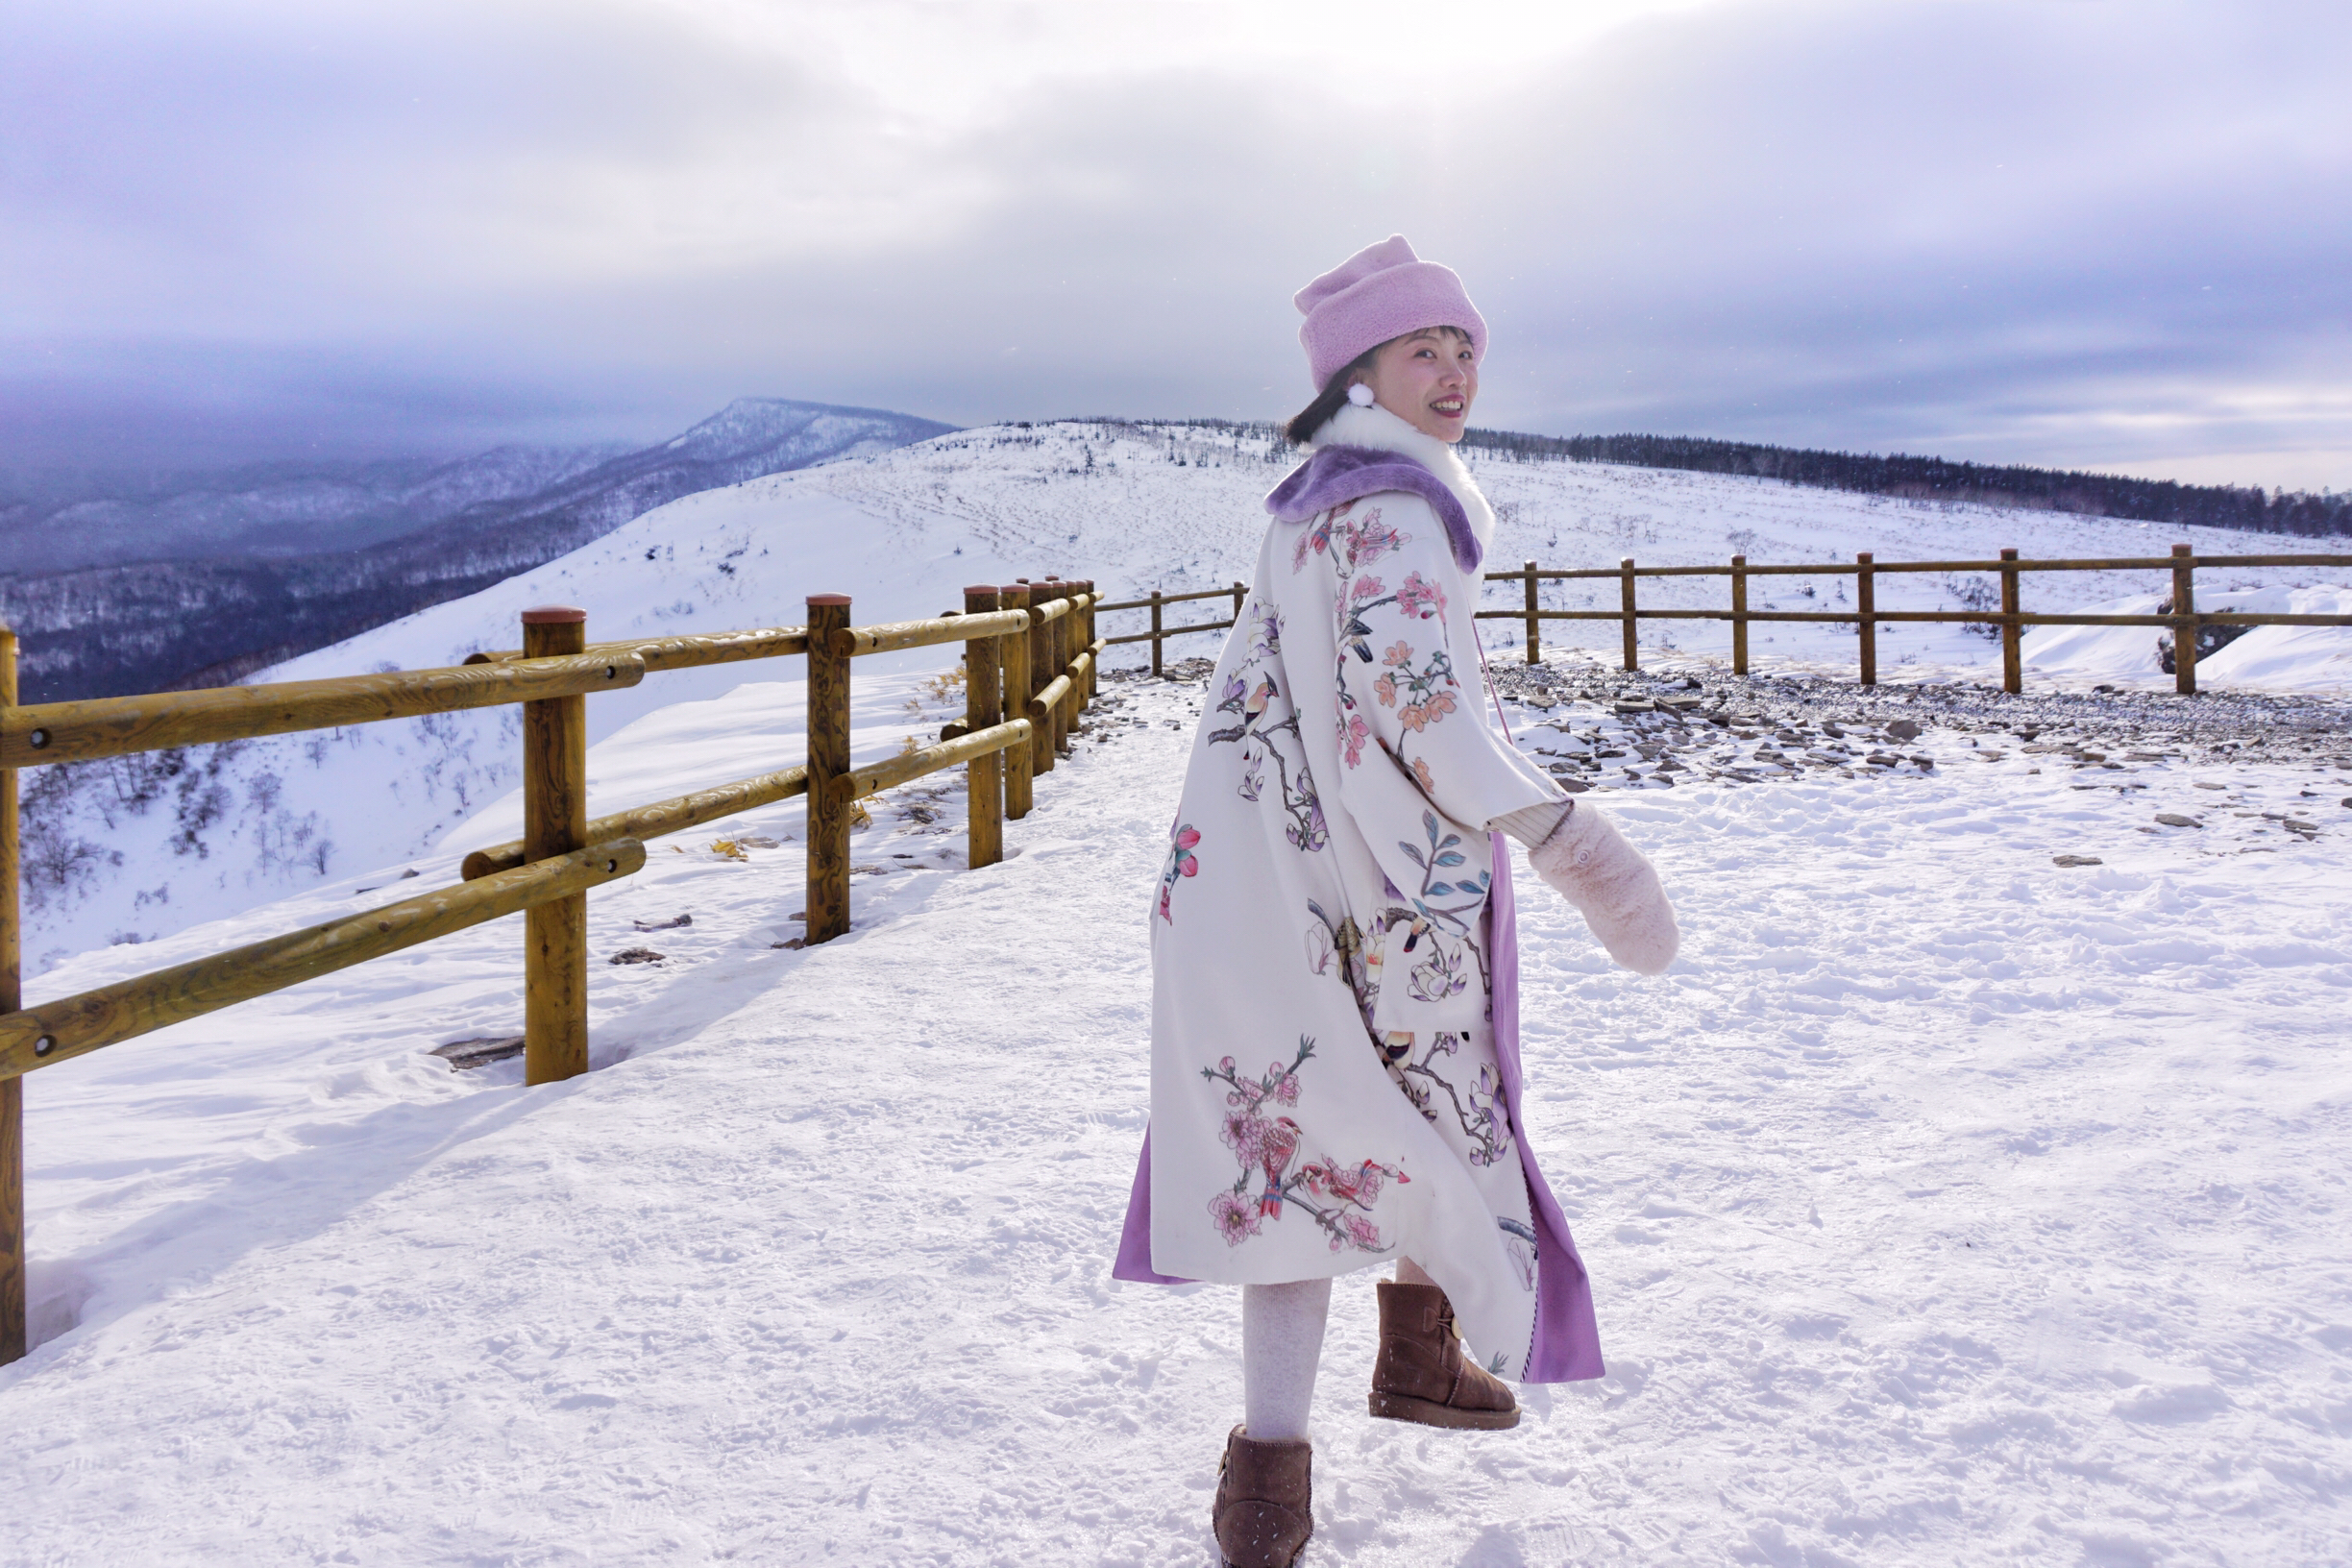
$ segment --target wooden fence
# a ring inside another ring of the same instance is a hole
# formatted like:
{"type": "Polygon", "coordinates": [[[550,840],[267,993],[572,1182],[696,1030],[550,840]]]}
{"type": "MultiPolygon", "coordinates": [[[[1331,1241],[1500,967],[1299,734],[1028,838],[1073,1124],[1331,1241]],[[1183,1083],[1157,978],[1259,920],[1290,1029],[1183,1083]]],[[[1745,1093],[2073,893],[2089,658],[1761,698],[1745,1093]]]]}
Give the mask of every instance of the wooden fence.
{"type": "Polygon", "coordinates": [[[560,605],[524,611],[521,649],[478,655],[452,669],[17,706],[15,635],[0,627],[0,1364],[27,1350],[21,1081],[27,1072],[513,913],[525,913],[525,1081],[534,1085],[575,1076],[588,1067],[585,894],[642,869],[646,841],[796,796],[807,796],[806,943],[823,943],[849,930],[849,842],[855,801],[958,764],[968,769],[968,864],[978,868],[1001,859],[1003,821],[1030,812],[1033,775],[1047,772],[1096,688],[1096,599],[1091,582],[1047,578],[967,589],[963,608],[931,619],[855,627],[847,596],[810,595],[805,625],[623,642],[588,643],[583,610],[560,605]],[[26,768],[512,703],[523,705],[524,837],[465,857],[459,884],[29,1009],[22,1006],[17,771],[26,768]],[[585,698],[636,684],[655,671],[794,656],[808,659],[808,753],[802,765],[588,819],[585,783],[585,698]],[[862,768],[850,766],[851,661],[865,655],[959,642],[965,646],[967,714],[938,742],[862,768]]]}
{"type": "MultiPolygon", "coordinates": [[[[1526,585],[1523,608],[1476,610],[1477,619],[1522,621],[1527,663],[1542,660],[1542,621],[1615,621],[1622,625],[1622,666],[1628,672],[1639,669],[1636,630],[1641,621],[1711,620],[1730,622],[1733,674],[1746,675],[1750,668],[1749,627],[1755,623],[1850,624],[1857,628],[1859,683],[1870,687],[1877,683],[1876,627],[1885,623],[1974,624],[1997,626],[2002,649],[2003,688],[2012,695],[2022,692],[2022,628],[2035,625],[2141,625],[2173,630],[2175,689],[2186,696],[2196,693],[2197,631],[2203,626],[2352,625],[2352,616],[2197,612],[2193,577],[2197,568],[2352,567],[2352,555],[2316,553],[2196,556],[2190,545],[2175,545],[2168,557],[2025,560],[2010,548],[1991,561],[1877,561],[1870,551],[1857,554],[1853,563],[1755,565],[1735,554],[1727,566],[1639,567],[1629,557],[1615,568],[1546,569],[1530,560],[1520,570],[1485,573],[1487,582],[1520,581],[1526,585]],[[2172,609],[2165,614],[2130,615],[2026,612],[2021,607],[2023,574],[2119,570],[2168,573],[2172,609]],[[1999,577],[1999,610],[1882,610],[1875,606],[1876,579],[1881,574],[1982,573],[1999,577]],[[1855,609],[1846,612],[1750,610],[1749,579],[1776,576],[1850,576],[1856,579],[1855,609]],[[1636,584],[1643,577],[1728,576],[1729,603],[1723,609],[1640,608],[1636,584]],[[1570,610],[1541,608],[1538,600],[1542,581],[1615,579],[1622,584],[1619,608],[1570,610]]],[[[1105,646],[1150,642],[1152,673],[1161,674],[1164,639],[1231,627],[1240,613],[1248,586],[1237,582],[1230,588],[1126,600],[1098,606],[1103,612],[1150,609],[1150,630],[1108,639],[1105,646]],[[1235,600],[1235,619],[1164,628],[1162,606],[1187,600],[1230,597],[1235,600]]]]}
{"type": "Polygon", "coordinates": [[[1101,612],[1149,609],[1151,620],[1148,631],[1106,639],[1106,647],[1145,642],[1150,644],[1150,671],[1155,676],[1164,674],[1163,642],[1168,638],[1229,628],[1237,624],[1244,604],[1249,585],[1237,580],[1231,587],[1172,595],[1154,590],[1147,598],[1099,605],[1101,612]],[[1191,601],[1229,598],[1233,600],[1233,616],[1225,620],[1170,627],[1164,625],[1164,617],[1165,606],[1191,601]]]}

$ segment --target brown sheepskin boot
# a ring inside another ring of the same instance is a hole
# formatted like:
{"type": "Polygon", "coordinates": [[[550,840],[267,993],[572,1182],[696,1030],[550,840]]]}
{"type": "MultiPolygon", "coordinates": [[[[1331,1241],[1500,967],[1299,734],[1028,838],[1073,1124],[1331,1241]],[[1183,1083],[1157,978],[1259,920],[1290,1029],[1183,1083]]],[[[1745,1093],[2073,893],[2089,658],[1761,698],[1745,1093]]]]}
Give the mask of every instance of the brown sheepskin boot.
{"type": "Polygon", "coordinates": [[[1311,1533],[1311,1449],[1307,1439],[1253,1441],[1238,1425],[1229,1434],[1213,1508],[1213,1523],[1224,1568],[1291,1568],[1311,1533]]]}
{"type": "Polygon", "coordinates": [[[1510,1389],[1498,1379],[1464,1359],[1450,1302],[1439,1286],[1380,1282],[1381,1342],[1368,1407],[1373,1416],[1454,1429],[1501,1430],[1515,1427],[1520,1415],[1510,1389]]]}

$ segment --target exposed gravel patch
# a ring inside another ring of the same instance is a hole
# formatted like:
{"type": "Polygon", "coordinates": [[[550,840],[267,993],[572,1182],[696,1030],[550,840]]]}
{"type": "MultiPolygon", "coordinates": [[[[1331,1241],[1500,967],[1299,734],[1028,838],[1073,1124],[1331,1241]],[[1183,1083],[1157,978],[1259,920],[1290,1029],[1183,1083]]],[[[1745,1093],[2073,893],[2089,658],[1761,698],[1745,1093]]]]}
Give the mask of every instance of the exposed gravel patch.
{"type": "MultiPolygon", "coordinates": [[[[1490,670],[1516,741],[1571,792],[1665,789],[1700,783],[1740,785],[1930,775],[1938,770],[1992,768],[2024,781],[2067,774],[2075,791],[2108,790],[2134,813],[2168,812],[2137,818],[2145,827],[2194,833],[2218,851],[2296,841],[2352,824],[2352,700],[2339,698],[2227,692],[2186,698],[2168,694],[2048,690],[2010,696],[1992,686],[1958,683],[1859,686],[1851,681],[1787,674],[1735,678],[1721,662],[1688,660],[1631,674],[1573,651],[1535,667],[1498,661],[1490,670]],[[2289,790],[2274,772],[2251,792],[2232,769],[2277,764],[2307,776],[2289,790]],[[2220,839],[2197,830],[2228,825],[2220,839]]],[[[1213,674],[1213,661],[1197,657],[1168,665],[1166,682],[1198,687],[1213,674]]],[[[1113,679],[1149,679],[1115,672],[1113,679]]]]}
{"type": "Polygon", "coordinates": [[[2092,747],[2102,741],[2119,748],[2164,747],[2177,755],[2231,760],[2352,762],[2352,700],[2333,697],[2220,691],[2187,697],[2160,693],[2048,689],[2011,696],[1991,685],[1963,683],[1861,685],[1825,676],[1788,674],[1737,677],[1719,662],[1687,660],[1632,674],[1569,653],[1533,667],[1498,660],[1489,672],[1505,698],[1539,708],[1542,700],[1699,698],[1695,715],[1755,715],[1760,721],[1836,723],[1873,731],[1902,719],[1929,727],[1981,735],[2002,733],[2021,743],[2062,738],[2092,747]]]}

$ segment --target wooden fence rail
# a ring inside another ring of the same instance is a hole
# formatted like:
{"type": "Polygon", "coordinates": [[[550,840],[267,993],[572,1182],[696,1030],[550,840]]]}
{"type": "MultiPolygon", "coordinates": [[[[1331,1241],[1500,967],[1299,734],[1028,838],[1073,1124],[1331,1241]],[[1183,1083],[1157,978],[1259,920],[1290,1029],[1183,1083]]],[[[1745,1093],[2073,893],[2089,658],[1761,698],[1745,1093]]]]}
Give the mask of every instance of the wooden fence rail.
{"type": "Polygon", "coordinates": [[[18,707],[15,635],[0,626],[0,1364],[24,1355],[27,1332],[22,1173],[22,1078],[28,1072],[519,911],[525,916],[525,1078],[535,1085],[587,1070],[585,894],[642,870],[646,841],[800,796],[809,797],[805,943],[819,943],[849,930],[849,840],[860,798],[955,766],[968,768],[969,866],[1001,860],[1003,821],[1032,809],[1032,775],[1044,772],[1096,688],[1093,584],[1048,579],[967,589],[964,610],[926,620],[853,627],[845,595],[810,595],[804,626],[588,643],[583,610],[545,605],[523,612],[521,649],[477,653],[455,668],[18,707]],[[523,705],[524,837],[465,856],[459,884],[28,1009],[21,1005],[18,769],[512,703],[523,705]],[[586,814],[585,697],[638,684],[648,673],[786,656],[808,658],[808,757],[799,765],[589,819],[586,814]],[[859,769],[850,765],[851,662],[861,656],[954,643],[963,644],[968,709],[954,735],[859,769]]]}
{"type": "Polygon", "coordinates": [[[2352,555],[2313,553],[2197,557],[2189,545],[2175,545],[2168,556],[2039,560],[2023,560],[2014,549],[2002,549],[1997,560],[1884,562],[1864,551],[1851,563],[1757,565],[1736,555],[1727,566],[1639,567],[1629,557],[1613,569],[1547,570],[1531,563],[1519,571],[1487,573],[1487,581],[1523,580],[1529,585],[1524,608],[1475,611],[1478,618],[1523,620],[1531,663],[1540,658],[1537,626],[1541,621],[1607,620],[1623,625],[1623,669],[1637,670],[1636,623],[1648,620],[1719,620],[1731,624],[1733,673],[1749,674],[1749,625],[1761,622],[1853,625],[1857,630],[1860,684],[1876,684],[1876,625],[1893,622],[1990,625],[1999,628],[2005,692],[2022,692],[2022,628],[2035,625],[2147,625],[2173,630],[2175,689],[2184,696],[2196,693],[2197,628],[2208,625],[2352,625],[2352,616],[2196,612],[2193,575],[2197,568],[2352,567],[2352,555]],[[2138,616],[2027,612],[2021,609],[2021,577],[2025,573],[2155,570],[2170,574],[2171,611],[2138,616]],[[1999,611],[1881,610],[1875,605],[1875,579],[1884,573],[1986,573],[1999,577],[1999,611]],[[1855,576],[1855,610],[1846,612],[1750,610],[1747,581],[1756,576],[1855,576]],[[1637,603],[1637,577],[1728,576],[1731,601],[1727,609],[1642,609],[1637,603]],[[1537,581],[1616,577],[1622,583],[1620,607],[1613,610],[1551,610],[1534,603],[1537,581]]]}
{"type": "MultiPolygon", "coordinates": [[[[1637,627],[1642,621],[1710,620],[1730,623],[1732,672],[1744,675],[1750,672],[1750,625],[1757,622],[1852,625],[1858,632],[1858,681],[1866,686],[1877,683],[1876,626],[1891,622],[1996,625],[2001,642],[2004,691],[2022,692],[2022,629],[2039,625],[2141,625],[2173,630],[2176,691],[2195,695],[2198,629],[2205,626],[2352,626],[2352,616],[2196,611],[2193,576],[2198,568],[2352,567],[2352,554],[2299,553],[2197,556],[2189,545],[2176,545],[2167,556],[2027,560],[2006,548],[1993,560],[1882,561],[1864,551],[1850,563],[1753,564],[1737,554],[1726,565],[1641,567],[1628,557],[1612,568],[1547,569],[1531,560],[1518,570],[1485,573],[1485,582],[1524,582],[1524,599],[1519,607],[1477,610],[1476,619],[1521,621],[1527,663],[1542,662],[1541,622],[1607,621],[1622,625],[1622,665],[1627,672],[1638,669],[1637,627]],[[2161,614],[2115,615],[2025,612],[2021,607],[2022,574],[2119,570],[2169,573],[2171,610],[2161,614]],[[1888,610],[1876,606],[1876,578],[1884,574],[1977,573],[1998,576],[1999,610],[1888,610]],[[1850,611],[1750,610],[1749,579],[1776,576],[1853,576],[1856,579],[1855,608],[1850,611]],[[1729,605],[1725,609],[1642,608],[1638,601],[1638,578],[1723,576],[1729,578],[1729,605]],[[1575,610],[1542,608],[1537,598],[1541,581],[1613,579],[1621,583],[1618,608],[1575,610]]],[[[1148,642],[1153,674],[1163,674],[1162,647],[1165,639],[1230,628],[1238,623],[1247,585],[1236,582],[1232,588],[1150,596],[1096,606],[1102,611],[1150,610],[1150,629],[1102,640],[1105,647],[1148,642]],[[1165,604],[1231,596],[1236,606],[1233,619],[1169,628],[1162,618],[1165,604]]]]}
{"type": "Polygon", "coordinates": [[[1112,612],[1147,608],[1151,611],[1150,628],[1145,632],[1105,639],[1104,647],[1145,642],[1150,643],[1150,669],[1155,677],[1163,674],[1163,642],[1169,638],[1230,628],[1237,624],[1249,586],[1238,581],[1226,588],[1173,594],[1154,590],[1147,598],[1098,605],[1098,611],[1112,612]],[[1164,605],[1226,597],[1233,600],[1234,613],[1231,619],[1174,627],[1164,627],[1162,618],[1164,605]]]}

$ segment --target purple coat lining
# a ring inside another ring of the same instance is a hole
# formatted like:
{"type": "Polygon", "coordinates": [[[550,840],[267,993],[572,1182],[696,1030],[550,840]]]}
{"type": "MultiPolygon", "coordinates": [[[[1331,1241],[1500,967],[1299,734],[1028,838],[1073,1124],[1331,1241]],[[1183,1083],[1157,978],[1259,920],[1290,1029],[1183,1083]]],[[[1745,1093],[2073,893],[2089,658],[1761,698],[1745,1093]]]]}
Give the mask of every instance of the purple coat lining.
{"type": "Polygon", "coordinates": [[[1590,1282],[1558,1202],[1539,1169],[1524,1125],[1519,1020],[1519,969],[1509,846],[1502,834],[1492,834],[1494,876],[1488,902],[1489,937],[1493,961],[1491,1013],[1497,1060],[1537,1233],[1537,1310],[1529,1364],[1523,1382],[1539,1384],[1589,1380],[1605,1376],[1590,1282]]]}
{"type": "Polygon", "coordinates": [[[1444,525],[1458,568],[1467,573],[1479,570],[1483,551],[1458,498],[1427,466],[1404,454],[1361,447],[1335,445],[1318,449],[1266,496],[1265,510],[1284,523],[1300,524],[1334,506],[1385,491],[1409,492],[1428,502],[1444,525]]]}

